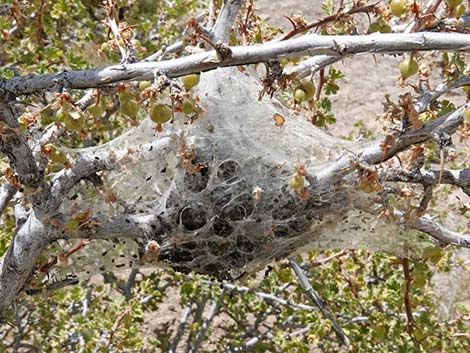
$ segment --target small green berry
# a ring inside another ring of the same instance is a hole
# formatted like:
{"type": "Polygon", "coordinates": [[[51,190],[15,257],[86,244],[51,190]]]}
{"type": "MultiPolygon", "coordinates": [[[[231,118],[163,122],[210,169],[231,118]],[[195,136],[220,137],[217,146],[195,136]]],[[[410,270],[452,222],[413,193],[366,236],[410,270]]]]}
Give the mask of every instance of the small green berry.
{"type": "Polygon", "coordinates": [[[399,68],[402,78],[405,79],[412,76],[418,72],[419,68],[418,64],[413,60],[410,58],[411,59],[406,59],[402,61],[399,65],[399,68]]]}
{"type": "Polygon", "coordinates": [[[305,100],[306,99],[306,95],[305,91],[300,88],[297,88],[294,92],[294,98],[296,102],[301,102],[305,100]]]}
{"type": "Polygon", "coordinates": [[[200,75],[198,74],[191,74],[182,77],[182,81],[185,89],[188,91],[199,84],[200,80],[200,75]]]}
{"type": "Polygon", "coordinates": [[[302,176],[298,175],[294,175],[289,181],[289,187],[292,189],[296,190],[301,189],[304,185],[304,179],[302,176]]]}
{"type": "Polygon", "coordinates": [[[182,105],[182,110],[184,114],[188,115],[194,112],[194,107],[192,102],[188,99],[184,99],[182,105]]]}
{"type": "Polygon", "coordinates": [[[159,124],[163,124],[171,120],[173,114],[172,113],[172,109],[169,105],[158,103],[160,104],[156,104],[151,107],[149,115],[151,120],[159,124]]]}
{"type": "Polygon", "coordinates": [[[399,17],[404,14],[407,10],[407,0],[392,0],[390,3],[390,11],[393,16],[395,16],[399,17]]]}

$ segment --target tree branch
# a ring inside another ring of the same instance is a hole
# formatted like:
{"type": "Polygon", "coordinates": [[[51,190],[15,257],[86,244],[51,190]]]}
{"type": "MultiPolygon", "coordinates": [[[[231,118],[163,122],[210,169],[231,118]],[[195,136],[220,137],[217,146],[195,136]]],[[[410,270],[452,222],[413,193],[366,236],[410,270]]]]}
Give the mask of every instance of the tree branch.
{"type": "Polygon", "coordinates": [[[349,338],[348,338],[335,318],[324,302],[316,291],[311,285],[306,275],[298,264],[293,258],[290,258],[289,261],[292,268],[298,279],[301,286],[305,291],[310,299],[320,310],[326,319],[327,319],[331,322],[333,329],[344,345],[349,346],[350,344],[349,338]]]}
{"type": "MultiPolygon", "coordinates": [[[[383,181],[399,182],[414,183],[421,184],[425,186],[431,186],[438,185],[441,174],[441,170],[420,170],[418,173],[401,169],[386,169],[380,172],[379,179],[383,181]]],[[[441,184],[448,184],[460,187],[465,192],[469,195],[470,189],[470,168],[467,168],[459,170],[443,170],[442,173],[441,184]]]]}
{"type": "Polygon", "coordinates": [[[168,350],[168,353],[175,353],[179,343],[184,333],[186,325],[187,325],[192,309],[193,302],[191,301],[186,304],[186,305],[179,323],[177,330],[170,346],[168,350]]]}
{"type": "Polygon", "coordinates": [[[220,308],[225,292],[225,287],[221,292],[217,300],[213,300],[209,311],[200,328],[195,337],[194,342],[191,343],[189,353],[196,353],[199,349],[205,336],[205,335],[215,316],[218,312],[220,308]]]}
{"type": "Polygon", "coordinates": [[[10,184],[7,184],[0,187],[0,215],[4,213],[3,212],[15,194],[17,189],[10,184]]]}
{"type": "Polygon", "coordinates": [[[316,308],[312,306],[294,302],[289,299],[284,299],[272,294],[267,293],[259,291],[255,289],[244,286],[240,286],[226,282],[222,284],[223,287],[233,291],[244,293],[252,293],[260,298],[269,302],[273,302],[277,303],[281,305],[290,306],[293,308],[298,309],[315,310],[316,308]]]}
{"type": "Polygon", "coordinates": [[[243,0],[225,0],[223,4],[215,24],[210,33],[211,38],[215,41],[220,41],[223,43],[228,43],[229,39],[230,32],[238,14],[240,10],[243,0]]]}
{"type": "Polygon", "coordinates": [[[470,39],[467,34],[423,32],[408,34],[376,34],[364,36],[334,36],[306,35],[300,38],[283,41],[272,41],[259,45],[230,47],[231,55],[223,60],[219,59],[215,50],[166,61],[156,62],[147,62],[124,65],[115,65],[99,69],[73,71],[21,77],[0,80],[0,90],[19,94],[28,94],[47,89],[51,90],[56,89],[65,82],[71,88],[81,89],[98,87],[112,83],[131,80],[153,80],[156,69],[169,77],[176,77],[222,67],[241,65],[261,62],[278,58],[302,55],[328,55],[339,56],[363,53],[385,53],[394,54],[411,51],[447,50],[464,51],[470,51],[470,39]]]}
{"type": "Polygon", "coordinates": [[[352,172],[355,168],[352,164],[353,161],[360,161],[367,164],[379,164],[391,158],[415,144],[422,143],[434,138],[438,138],[442,134],[452,135],[463,122],[464,111],[470,104],[468,104],[455,110],[425,124],[422,128],[414,130],[410,130],[393,138],[389,148],[384,149],[382,142],[375,142],[353,154],[349,154],[332,163],[329,167],[324,167],[314,175],[320,180],[327,180],[332,181],[341,179],[352,172]]]}
{"type": "MultiPolygon", "coordinates": [[[[181,52],[184,48],[184,41],[180,40],[168,46],[164,46],[161,48],[156,52],[143,59],[142,62],[149,62],[162,60],[163,58],[166,54],[177,53],[181,52]]],[[[197,21],[199,21],[203,19],[206,15],[206,14],[204,11],[195,17],[197,21]]],[[[185,29],[182,34],[183,37],[187,34],[185,29]]]]}
{"type": "Polygon", "coordinates": [[[426,92],[420,96],[414,106],[417,112],[423,112],[430,103],[438,98],[443,94],[453,89],[461,87],[466,85],[470,85],[470,76],[462,75],[456,79],[442,84],[438,85],[434,90],[426,92]]]}
{"type": "Polygon", "coordinates": [[[36,265],[36,260],[44,249],[51,239],[51,232],[35,216],[33,212],[28,218],[24,225],[17,231],[7,252],[0,261],[0,291],[2,300],[0,302],[0,317],[4,316],[7,309],[14,300],[18,293],[31,276],[36,265]]]}
{"type": "Polygon", "coordinates": [[[18,122],[14,106],[15,102],[15,97],[10,94],[2,94],[0,98],[0,151],[4,153],[8,158],[12,167],[20,177],[20,181],[26,186],[33,188],[37,188],[41,184],[42,180],[31,150],[27,142],[27,138],[22,131],[18,122]]]}
{"type": "Polygon", "coordinates": [[[315,56],[306,60],[302,61],[297,65],[289,71],[286,72],[286,74],[295,74],[299,78],[303,78],[310,75],[313,75],[321,69],[325,67],[335,63],[343,59],[345,57],[338,55],[337,56],[331,55],[318,55],[320,56],[315,56]]]}
{"type": "MultiPolygon", "coordinates": [[[[151,231],[151,224],[155,227],[161,227],[161,225],[153,214],[126,214],[124,213],[115,218],[109,218],[110,215],[96,214],[88,221],[89,226],[85,226],[80,228],[79,232],[72,230],[64,230],[53,235],[53,240],[62,239],[108,239],[106,240],[129,238],[136,239],[145,238],[151,231]]],[[[62,221],[66,221],[65,216],[62,216],[62,221]]]]}
{"type": "Polygon", "coordinates": [[[343,8],[340,9],[337,13],[326,17],[320,20],[301,26],[296,27],[287,33],[282,36],[280,40],[286,40],[291,38],[299,34],[314,28],[320,27],[326,24],[331,22],[338,21],[343,18],[346,18],[354,14],[363,13],[367,14],[374,11],[379,2],[378,3],[361,6],[354,5],[352,8],[345,12],[342,12],[343,8]]]}
{"type": "MultiPolygon", "coordinates": [[[[456,232],[448,229],[433,220],[430,215],[426,215],[406,222],[405,226],[409,228],[418,230],[428,234],[443,244],[447,244],[456,245],[462,247],[470,248],[470,232],[460,233],[456,232]]],[[[403,218],[405,214],[395,210],[396,215],[403,218]]]]}
{"type": "Polygon", "coordinates": [[[407,320],[407,325],[406,330],[410,336],[416,348],[419,349],[419,345],[418,340],[414,337],[413,333],[415,326],[413,316],[412,305],[410,297],[410,293],[411,283],[413,279],[411,275],[408,258],[401,258],[400,260],[402,265],[405,279],[405,286],[403,295],[406,314],[407,320]]]}

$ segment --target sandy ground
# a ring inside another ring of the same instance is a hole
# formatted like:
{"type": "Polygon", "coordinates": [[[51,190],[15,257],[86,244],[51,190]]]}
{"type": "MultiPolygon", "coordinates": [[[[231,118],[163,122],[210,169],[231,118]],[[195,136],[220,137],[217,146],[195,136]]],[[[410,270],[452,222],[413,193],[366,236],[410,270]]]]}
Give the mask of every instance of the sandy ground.
{"type": "MultiPolygon", "coordinates": [[[[336,63],[335,67],[342,71],[346,76],[341,83],[341,88],[336,95],[331,97],[334,112],[338,122],[330,128],[333,134],[347,134],[355,121],[362,120],[368,128],[374,129],[378,126],[375,122],[377,114],[382,113],[383,109],[384,94],[388,93],[393,98],[407,91],[403,89],[399,89],[396,84],[399,77],[398,64],[402,60],[401,56],[362,55],[351,58],[347,58],[341,62],[336,63]]],[[[325,16],[321,8],[322,1],[318,0],[307,1],[303,0],[260,0],[255,2],[261,16],[271,24],[287,30],[291,28],[289,21],[283,15],[302,14],[307,22],[318,20],[325,16]]],[[[361,22],[368,21],[365,15],[359,15],[355,18],[361,22]]]]}

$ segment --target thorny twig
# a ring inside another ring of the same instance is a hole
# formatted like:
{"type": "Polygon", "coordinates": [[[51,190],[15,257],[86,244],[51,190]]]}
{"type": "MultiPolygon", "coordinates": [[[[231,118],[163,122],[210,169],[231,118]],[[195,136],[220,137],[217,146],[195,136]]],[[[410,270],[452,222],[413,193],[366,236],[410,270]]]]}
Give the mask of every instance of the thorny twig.
{"type": "Polygon", "coordinates": [[[321,20],[315,21],[311,23],[299,26],[294,23],[287,17],[295,27],[290,31],[283,35],[279,40],[286,40],[291,38],[296,35],[304,32],[314,28],[322,26],[330,22],[337,21],[343,18],[359,13],[368,13],[374,11],[379,2],[373,4],[362,6],[355,6],[346,12],[342,12],[342,6],[337,14],[331,15],[326,17],[321,20]]]}
{"type": "Polygon", "coordinates": [[[42,266],[41,267],[39,271],[45,273],[46,273],[60,261],[60,262],[64,262],[64,263],[68,261],[67,259],[76,252],[90,243],[90,239],[81,239],[81,240],[76,243],[76,244],[66,251],[59,254],[49,259],[48,263],[42,266]]]}
{"type": "Polygon", "coordinates": [[[128,63],[135,62],[135,56],[133,46],[129,43],[128,39],[121,35],[121,31],[115,18],[115,14],[116,4],[110,0],[105,1],[105,5],[107,9],[107,22],[109,29],[113,32],[114,40],[119,49],[121,56],[121,63],[124,64],[128,63]],[[118,41],[122,40],[125,46],[124,49],[118,41]]]}
{"type": "MultiPolygon", "coordinates": [[[[177,59],[158,62],[147,62],[122,65],[114,65],[99,69],[74,71],[68,71],[66,75],[69,88],[95,88],[116,82],[134,80],[152,80],[155,70],[161,70],[172,78],[214,69],[221,67],[235,66],[261,62],[289,56],[304,55],[350,55],[364,53],[401,53],[418,49],[422,51],[437,50],[448,50],[467,51],[470,45],[470,40],[466,34],[452,33],[419,32],[421,33],[404,34],[398,33],[364,36],[339,35],[335,36],[305,35],[300,38],[283,41],[272,41],[254,46],[230,46],[232,56],[224,61],[216,60],[217,52],[209,51],[190,55],[177,59]]],[[[18,94],[28,94],[50,88],[58,79],[58,73],[14,77],[0,81],[0,89],[18,94]]]]}
{"type": "MultiPolygon", "coordinates": [[[[251,351],[259,341],[260,341],[264,338],[272,339],[273,337],[272,330],[269,330],[269,329],[264,332],[259,334],[258,336],[254,337],[247,342],[243,345],[239,347],[231,347],[225,351],[224,352],[224,353],[247,352],[251,351]]],[[[282,328],[287,328],[288,326],[296,317],[295,315],[289,315],[288,317],[279,324],[279,328],[284,329],[282,328]]]]}
{"type": "Polygon", "coordinates": [[[406,27],[404,32],[407,33],[415,32],[419,30],[422,26],[422,22],[424,22],[428,19],[432,19],[434,15],[434,13],[442,2],[442,0],[430,0],[427,4],[421,16],[417,15],[416,16],[406,27]]]}
{"type": "Polygon", "coordinates": [[[223,43],[227,43],[229,39],[230,30],[231,30],[235,22],[237,16],[240,10],[243,0],[225,0],[220,11],[217,19],[212,29],[211,30],[210,35],[216,42],[219,41],[223,43]]]}
{"type": "Polygon", "coordinates": [[[449,170],[445,169],[441,170],[424,170],[426,169],[408,171],[403,169],[385,168],[379,172],[379,180],[383,181],[412,183],[421,184],[426,187],[429,186],[435,186],[439,184],[446,184],[458,186],[466,193],[470,195],[470,168],[455,170],[449,170]]]}

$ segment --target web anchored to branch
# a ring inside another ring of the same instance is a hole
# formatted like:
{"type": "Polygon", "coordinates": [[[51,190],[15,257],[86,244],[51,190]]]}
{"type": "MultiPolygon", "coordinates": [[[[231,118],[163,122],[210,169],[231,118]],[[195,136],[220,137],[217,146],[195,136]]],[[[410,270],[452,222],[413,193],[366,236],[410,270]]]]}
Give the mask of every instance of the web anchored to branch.
{"type": "MultiPolygon", "coordinates": [[[[131,266],[170,266],[182,271],[192,271],[212,275],[220,279],[232,279],[263,266],[271,260],[284,258],[294,253],[310,249],[337,248],[360,248],[388,251],[403,255],[416,254],[431,238],[406,228],[403,214],[383,216],[385,207],[380,190],[360,190],[356,173],[361,162],[378,163],[384,153],[376,143],[360,146],[332,137],[303,119],[289,116],[280,103],[270,99],[256,100],[260,87],[249,75],[234,68],[216,70],[202,75],[198,93],[205,113],[191,125],[178,116],[160,134],[153,129],[153,123],[148,119],[116,140],[98,147],[67,151],[77,162],[84,159],[113,161],[114,169],[101,176],[102,186],[83,181],[70,192],[61,209],[64,215],[89,210],[90,217],[85,226],[73,231],[65,231],[61,236],[70,239],[77,237],[97,238],[73,254],[65,271],[80,274],[131,266]],[[273,118],[277,113],[286,120],[278,125],[273,118]],[[292,182],[293,176],[299,176],[300,186],[292,182]]],[[[420,134],[404,135],[403,142],[409,144],[428,138],[432,131],[424,127],[420,134]]],[[[425,225],[414,219],[414,228],[425,230],[425,225]]],[[[56,267],[51,271],[63,276],[63,268],[56,267]]]]}

